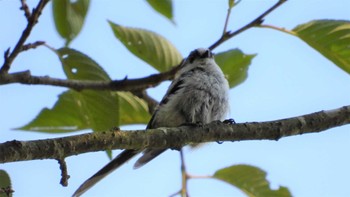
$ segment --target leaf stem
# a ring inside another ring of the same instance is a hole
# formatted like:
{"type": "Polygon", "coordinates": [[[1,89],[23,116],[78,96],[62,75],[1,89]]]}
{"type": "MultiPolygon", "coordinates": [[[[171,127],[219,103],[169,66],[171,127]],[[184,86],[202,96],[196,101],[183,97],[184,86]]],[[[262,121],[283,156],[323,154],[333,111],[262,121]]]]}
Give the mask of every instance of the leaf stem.
{"type": "Polygon", "coordinates": [[[229,7],[227,11],[227,13],[224,26],[223,31],[222,37],[223,36],[224,36],[227,31],[227,28],[229,19],[231,12],[232,7],[229,7]]]}
{"type": "Polygon", "coordinates": [[[231,12],[232,8],[236,6],[237,5],[242,1],[240,0],[239,0],[236,2],[232,1],[232,6],[229,2],[229,4],[226,17],[224,26],[223,30],[223,34],[221,35],[223,35],[227,32],[227,28],[229,19],[231,12]]]}
{"type": "Polygon", "coordinates": [[[294,36],[298,36],[297,35],[294,31],[288,30],[284,28],[278,27],[272,25],[268,25],[262,24],[256,27],[267,28],[268,28],[280,31],[294,36]]]}

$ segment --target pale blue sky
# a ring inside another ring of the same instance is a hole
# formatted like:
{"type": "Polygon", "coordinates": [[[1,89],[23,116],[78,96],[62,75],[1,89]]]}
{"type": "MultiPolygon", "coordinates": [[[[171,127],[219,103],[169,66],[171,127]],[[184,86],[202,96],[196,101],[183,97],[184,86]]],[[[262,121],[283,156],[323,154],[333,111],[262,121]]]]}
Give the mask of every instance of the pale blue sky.
{"type": "MultiPolygon", "coordinates": [[[[339,107],[350,104],[350,95],[349,91],[350,77],[344,72],[300,40],[289,35],[267,29],[251,29],[220,46],[213,52],[220,52],[237,47],[249,54],[258,53],[250,68],[248,80],[230,92],[231,110],[230,116],[238,122],[275,120],[339,107]]],[[[189,173],[199,175],[211,175],[218,169],[235,164],[248,164],[257,166],[268,172],[268,178],[274,187],[281,185],[288,187],[294,196],[302,197],[315,196],[349,196],[350,160],[348,154],[350,146],[350,126],[344,126],[316,134],[311,134],[285,138],[278,141],[255,141],[218,144],[214,143],[193,151],[187,150],[185,155],[189,173]]],[[[165,36],[186,56],[194,48],[210,46],[221,34],[227,7],[227,1],[204,0],[179,0],[174,2],[174,25],[152,10],[144,0],[124,1],[101,0],[92,2],[82,33],[70,44],[72,48],[82,51],[100,64],[113,79],[130,78],[145,76],[157,72],[129,53],[121,43],[115,39],[107,20],[123,25],[149,29],[165,36]]],[[[1,164],[0,168],[5,170],[10,174],[15,192],[13,196],[70,196],[79,185],[109,161],[104,152],[99,152],[70,157],[66,159],[70,176],[69,186],[65,188],[59,185],[60,173],[56,160],[32,161],[1,164]]],[[[132,170],[133,160],[106,178],[89,191],[84,196],[168,196],[180,189],[180,167],[179,155],[175,150],[167,152],[141,169],[132,170]]],[[[64,136],[11,130],[27,123],[36,116],[43,107],[52,107],[60,93],[67,89],[55,87],[16,85],[0,86],[0,141],[43,139],[64,136]]],[[[266,18],[265,23],[291,29],[297,25],[315,19],[350,19],[349,11],[350,1],[338,0],[331,1],[317,0],[302,1],[298,0],[290,0],[266,18]]],[[[43,47],[23,53],[14,61],[11,72],[29,70],[35,75],[47,75],[60,78],[64,76],[57,57],[49,50],[43,47]]],[[[0,33],[0,53],[9,47],[13,48],[26,24],[23,14],[19,9],[21,2],[12,0],[1,0],[0,5],[0,18],[3,29],[0,33]]],[[[232,12],[228,29],[234,29],[247,23],[276,2],[271,0],[243,0],[232,12]]],[[[239,191],[224,183],[213,180],[191,180],[189,186],[190,197],[221,196],[244,196],[239,191]]],[[[51,3],[44,11],[28,42],[40,40],[46,41],[50,46],[60,48],[64,43],[55,30],[52,19],[51,3]]],[[[169,81],[156,88],[149,90],[150,94],[158,100],[163,97],[169,81]]],[[[145,125],[138,125],[123,129],[143,129],[145,125]]],[[[27,0],[31,7],[38,2],[33,0],[27,0]]],[[[120,151],[116,149],[114,156],[120,151]]],[[[84,131],[73,134],[89,132],[84,131]]]]}

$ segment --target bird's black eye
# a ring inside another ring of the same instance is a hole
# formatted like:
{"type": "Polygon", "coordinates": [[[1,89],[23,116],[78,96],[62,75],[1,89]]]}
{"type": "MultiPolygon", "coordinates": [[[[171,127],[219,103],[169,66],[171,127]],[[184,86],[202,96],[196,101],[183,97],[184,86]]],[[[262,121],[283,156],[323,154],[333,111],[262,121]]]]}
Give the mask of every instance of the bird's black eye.
{"type": "Polygon", "coordinates": [[[193,51],[192,51],[188,57],[187,59],[189,63],[193,63],[195,59],[214,58],[213,57],[213,53],[208,49],[197,49],[193,51]]]}
{"type": "Polygon", "coordinates": [[[192,51],[188,57],[188,61],[191,63],[193,63],[193,62],[196,58],[200,57],[200,55],[198,51],[199,50],[196,50],[192,51]]]}
{"type": "Polygon", "coordinates": [[[206,50],[201,56],[201,58],[212,58],[213,56],[212,52],[210,50],[206,50]]]}

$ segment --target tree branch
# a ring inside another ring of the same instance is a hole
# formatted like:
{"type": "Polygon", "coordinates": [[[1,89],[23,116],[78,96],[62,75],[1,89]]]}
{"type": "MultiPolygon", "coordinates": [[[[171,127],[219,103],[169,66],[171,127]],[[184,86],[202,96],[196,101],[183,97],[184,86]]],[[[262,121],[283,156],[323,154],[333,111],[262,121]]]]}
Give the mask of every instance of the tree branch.
{"type": "MultiPolygon", "coordinates": [[[[18,83],[30,85],[48,85],[65,87],[77,90],[87,89],[102,90],[131,91],[139,91],[151,87],[153,87],[166,80],[172,79],[178,69],[178,66],[174,67],[170,70],[166,72],[152,75],[148,77],[128,80],[128,79],[121,80],[107,81],[74,80],[69,80],[53,78],[46,76],[32,76],[29,71],[20,72],[18,73],[8,74],[8,71],[12,62],[21,51],[31,49],[44,44],[44,41],[38,41],[34,43],[25,45],[24,44],[37,20],[40,15],[42,10],[48,1],[49,0],[41,0],[32,14],[28,17],[29,9],[24,0],[21,0],[22,5],[21,9],[23,9],[28,20],[28,24],[11,54],[9,49],[5,52],[4,57],[5,60],[3,65],[0,70],[0,83],[1,85],[13,83],[18,83]]],[[[227,40],[253,26],[259,25],[264,17],[285,2],[287,0],[279,0],[276,4],[262,14],[254,20],[248,24],[234,32],[227,32],[223,34],[221,38],[208,48],[212,50],[227,40]]],[[[152,101],[150,99],[148,103],[152,105],[152,101]]],[[[142,95],[139,92],[138,95],[142,95]]]]}
{"type": "Polygon", "coordinates": [[[266,16],[280,6],[288,0],[280,0],[270,8],[263,13],[255,19],[246,25],[237,30],[233,32],[228,31],[223,33],[223,35],[213,44],[209,47],[210,51],[214,49],[221,44],[231,38],[235,36],[252,27],[260,25],[263,21],[264,17],[266,16]]]}
{"type": "Polygon", "coordinates": [[[174,128],[165,128],[151,129],[146,132],[143,130],[127,131],[127,132],[117,130],[113,131],[86,134],[60,138],[42,140],[26,141],[10,141],[0,144],[0,163],[40,159],[61,159],[70,156],[88,152],[116,149],[142,149],[147,147],[158,148],[173,148],[177,149],[190,143],[198,143],[220,141],[264,140],[277,140],[283,137],[292,136],[307,133],[314,133],[350,123],[350,106],[347,106],[333,110],[322,111],[306,115],[280,120],[257,123],[257,122],[234,124],[226,124],[219,121],[215,121],[209,124],[198,127],[183,126],[174,128]]]}
{"type": "Polygon", "coordinates": [[[125,91],[142,90],[151,87],[153,87],[166,80],[169,80],[173,78],[178,69],[178,66],[174,66],[171,70],[161,73],[150,75],[151,76],[135,79],[128,79],[126,78],[121,80],[105,81],[81,80],[69,80],[47,77],[49,76],[32,76],[30,71],[18,72],[19,73],[6,74],[0,75],[0,84],[21,83],[21,84],[34,85],[34,84],[58,86],[65,87],[77,90],[89,89],[98,90],[106,90],[125,91]]]}
{"type": "Polygon", "coordinates": [[[5,60],[3,65],[0,70],[0,75],[4,74],[8,72],[13,61],[22,50],[22,48],[25,42],[29,36],[41,13],[44,7],[48,2],[50,0],[40,0],[40,1],[37,6],[33,11],[31,15],[29,17],[29,9],[26,5],[25,1],[21,1],[22,5],[21,9],[25,10],[25,15],[28,21],[28,23],[21,36],[14,49],[10,54],[6,55],[5,56],[5,60]]]}
{"type": "Polygon", "coordinates": [[[43,45],[46,43],[43,41],[37,41],[33,43],[29,43],[27,44],[22,46],[22,51],[28,50],[30,49],[34,49],[39,46],[43,45]]]}
{"type": "Polygon", "coordinates": [[[68,174],[67,166],[65,160],[63,159],[57,159],[58,162],[60,167],[61,173],[61,177],[60,184],[65,187],[68,186],[68,180],[70,177],[68,174]]]}
{"type": "Polygon", "coordinates": [[[24,11],[24,14],[26,18],[28,21],[29,22],[31,14],[31,13],[27,4],[26,5],[26,0],[21,0],[21,5],[20,9],[24,11]]]}

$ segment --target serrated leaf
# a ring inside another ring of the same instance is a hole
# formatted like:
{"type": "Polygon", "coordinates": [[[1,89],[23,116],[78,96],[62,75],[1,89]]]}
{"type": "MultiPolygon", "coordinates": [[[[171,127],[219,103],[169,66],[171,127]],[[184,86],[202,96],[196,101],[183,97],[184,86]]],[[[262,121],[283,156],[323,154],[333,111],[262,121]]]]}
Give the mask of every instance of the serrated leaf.
{"type": "Polygon", "coordinates": [[[167,39],[160,35],[150,31],[142,29],[125,27],[119,25],[111,22],[109,22],[114,34],[124,45],[128,50],[138,57],[152,66],[159,71],[165,71],[170,69],[170,67],[178,65],[181,62],[182,58],[181,54],[179,52],[167,39]]]}
{"type": "Polygon", "coordinates": [[[225,52],[222,52],[215,55],[215,60],[222,70],[229,83],[230,88],[232,88],[238,85],[244,81],[247,77],[247,72],[252,59],[257,55],[255,54],[244,54],[241,50],[237,49],[232,49],[225,52]]]}
{"type": "Polygon", "coordinates": [[[172,1],[173,0],[147,0],[148,4],[156,11],[167,18],[173,22],[174,22],[173,19],[172,1]]]}
{"type": "Polygon", "coordinates": [[[228,167],[217,171],[213,176],[215,178],[223,181],[232,185],[236,187],[246,194],[247,196],[252,197],[291,197],[292,195],[286,187],[279,187],[278,190],[274,190],[270,189],[269,183],[266,179],[266,172],[258,168],[252,166],[246,165],[233,165],[235,166],[228,167]]]}
{"type": "Polygon", "coordinates": [[[315,20],[298,26],[293,29],[296,36],[300,38],[335,64],[346,72],[350,73],[350,21],[340,20],[315,20]]]}
{"type": "MultiPolygon", "coordinates": [[[[69,90],[60,95],[58,100],[52,109],[43,109],[35,119],[25,126],[19,129],[54,133],[57,132],[68,132],[86,129],[91,129],[95,131],[103,131],[119,125],[119,102],[118,95],[112,93],[108,91],[102,91],[84,90],[80,92],[69,90]]],[[[61,62],[68,79],[91,80],[111,80],[107,74],[97,63],[87,56],[78,51],[67,48],[62,48],[57,51],[60,57],[61,62]]]]}
{"type": "Polygon", "coordinates": [[[11,190],[12,186],[10,177],[6,171],[2,170],[0,170],[0,193],[0,197],[12,197],[12,192],[8,193],[10,194],[8,195],[5,193],[1,191],[1,190],[5,189],[6,190],[11,190]]]}
{"type": "Polygon", "coordinates": [[[66,46],[77,36],[82,28],[88,9],[91,0],[78,0],[74,1],[66,0],[53,0],[52,5],[53,11],[53,15],[56,29],[62,38],[66,39],[66,46]]]}
{"type": "Polygon", "coordinates": [[[119,95],[120,111],[121,116],[120,117],[120,125],[137,124],[147,124],[150,119],[150,115],[148,111],[148,107],[145,101],[135,96],[128,92],[118,92],[117,94],[119,95]]]}

